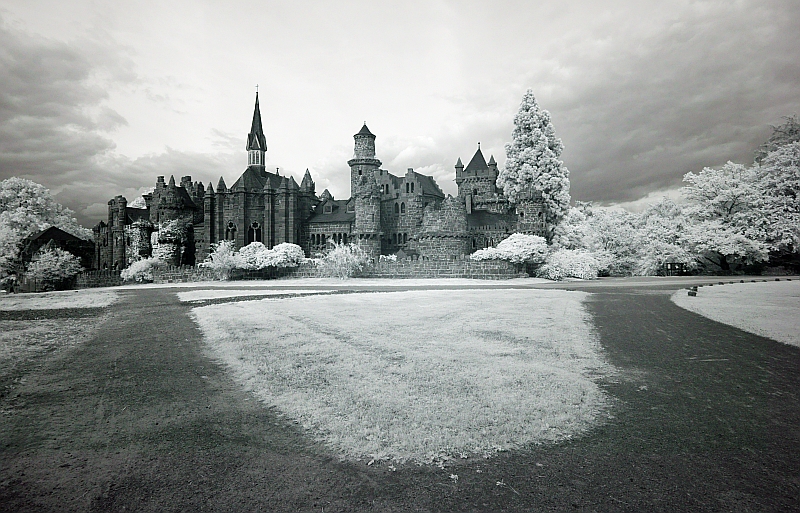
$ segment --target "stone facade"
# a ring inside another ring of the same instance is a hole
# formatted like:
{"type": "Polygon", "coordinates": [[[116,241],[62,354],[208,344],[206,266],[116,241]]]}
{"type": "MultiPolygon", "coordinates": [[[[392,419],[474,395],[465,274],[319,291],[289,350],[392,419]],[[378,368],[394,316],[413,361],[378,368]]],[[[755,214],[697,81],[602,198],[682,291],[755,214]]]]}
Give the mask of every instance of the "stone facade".
{"type": "Polygon", "coordinates": [[[233,241],[236,250],[253,242],[262,242],[269,248],[284,242],[299,244],[309,256],[319,254],[335,243],[358,242],[377,261],[379,255],[397,254],[420,255],[427,260],[448,260],[497,243],[515,231],[542,235],[546,233],[542,213],[542,202],[534,198],[512,205],[495,185],[499,171],[492,156],[487,164],[479,147],[466,169],[458,158],[455,168],[458,196],[447,198],[432,177],[408,169],[404,175],[397,176],[381,168],[382,162],[376,158],[375,137],[365,125],[354,137],[354,156],[349,162],[351,181],[351,199],[336,201],[327,190],[317,196],[313,179],[307,169],[300,186],[293,177],[267,171],[265,165],[267,146],[263,131],[257,94],[252,124],[247,138],[248,166],[230,189],[221,177],[215,187],[192,181],[191,176],[183,176],[178,185],[172,176],[166,183],[163,176],[158,176],[153,192],[143,196],[144,205],[131,206],[123,196],[117,196],[109,201],[108,218],[94,227],[95,244],[94,267],[98,269],[121,269],[138,259],[155,254],[172,266],[193,265],[205,259],[215,244],[223,240],[233,241]]]}

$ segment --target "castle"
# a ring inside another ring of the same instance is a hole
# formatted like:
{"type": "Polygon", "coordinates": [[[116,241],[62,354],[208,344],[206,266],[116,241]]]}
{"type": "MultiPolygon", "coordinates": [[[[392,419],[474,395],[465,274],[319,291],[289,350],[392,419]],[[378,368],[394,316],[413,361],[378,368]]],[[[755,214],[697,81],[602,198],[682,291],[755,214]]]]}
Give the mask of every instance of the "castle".
{"type": "Polygon", "coordinates": [[[317,196],[314,182],[308,169],[299,186],[293,177],[267,171],[265,167],[266,139],[263,130],[257,92],[252,124],[247,138],[248,166],[236,182],[229,188],[221,177],[215,189],[184,176],[178,185],[172,176],[167,184],[162,176],[158,177],[153,192],[143,196],[144,202],[128,204],[126,198],[117,196],[108,202],[108,218],[94,226],[95,249],[94,266],[98,269],[121,269],[138,259],[155,255],[172,265],[191,265],[204,260],[218,242],[231,239],[237,249],[253,242],[261,242],[269,247],[285,242],[299,244],[309,256],[320,254],[333,241],[339,243],[357,242],[373,256],[394,254],[413,255],[430,259],[447,259],[495,244],[514,232],[546,235],[541,199],[535,198],[514,204],[508,201],[497,186],[498,168],[492,155],[487,163],[479,147],[466,168],[459,157],[455,167],[458,196],[446,197],[433,178],[408,169],[404,176],[396,176],[383,169],[375,151],[375,137],[365,124],[355,136],[354,157],[350,160],[351,198],[338,201],[326,190],[317,196]]]}

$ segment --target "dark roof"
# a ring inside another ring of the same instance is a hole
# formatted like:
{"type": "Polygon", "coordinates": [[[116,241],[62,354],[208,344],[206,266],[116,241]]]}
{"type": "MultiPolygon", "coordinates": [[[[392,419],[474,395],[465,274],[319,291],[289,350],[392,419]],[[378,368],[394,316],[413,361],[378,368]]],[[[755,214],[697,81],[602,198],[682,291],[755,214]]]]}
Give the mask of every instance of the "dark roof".
{"type": "Polygon", "coordinates": [[[278,189],[283,181],[283,177],[273,173],[264,171],[254,167],[248,167],[230,189],[232,191],[240,187],[244,187],[248,191],[255,189],[261,190],[265,188],[272,189],[278,189]]]}
{"type": "Polygon", "coordinates": [[[84,240],[61,229],[51,225],[49,228],[33,233],[26,238],[27,241],[44,240],[82,241],[84,240]]]}
{"type": "Polygon", "coordinates": [[[463,164],[460,158],[461,157],[459,157],[455,166],[455,167],[459,168],[463,168],[463,164]]]}
{"type": "Polygon", "coordinates": [[[126,223],[129,224],[141,219],[149,221],[150,215],[149,210],[146,208],[143,209],[127,207],[126,210],[127,218],[126,223]]]}
{"type": "Polygon", "coordinates": [[[514,225],[516,221],[516,217],[512,214],[504,214],[492,213],[485,211],[473,210],[472,213],[467,215],[468,227],[473,228],[483,226],[503,226],[510,227],[514,225]]]}
{"type": "Polygon", "coordinates": [[[311,224],[336,223],[344,223],[353,222],[355,219],[355,212],[347,212],[347,205],[350,200],[331,200],[327,200],[317,206],[315,210],[315,214],[307,221],[311,224]],[[324,205],[328,205],[332,206],[332,213],[324,213],[324,205]]]}
{"type": "Polygon", "coordinates": [[[475,172],[479,171],[484,170],[488,171],[488,166],[482,153],[479,147],[478,149],[465,169],[465,173],[475,172]]]}
{"type": "Polygon", "coordinates": [[[185,207],[190,208],[198,209],[198,208],[202,209],[202,205],[199,206],[195,204],[188,192],[184,187],[175,187],[175,191],[179,198],[181,202],[185,207]]]}
{"type": "Polygon", "coordinates": [[[423,194],[437,196],[442,198],[446,197],[443,192],[439,187],[432,176],[424,175],[414,172],[422,188],[423,194]]]}
{"type": "Polygon", "coordinates": [[[258,97],[258,93],[256,91],[256,97],[253,117],[250,134],[249,132],[246,150],[258,149],[266,151],[267,148],[265,135],[264,135],[263,131],[258,97]]]}
{"type": "Polygon", "coordinates": [[[494,155],[491,155],[489,160],[488,165],[496,165],[496,162],[493,156],[494,155]]]}
{"type": "Polygon", "coordinates": [[[356,136],[363,135],[368,135],[374,137],[376,137],[370,131],[365,123],[364,124],[361,129],[356,135],[356,136]]]}

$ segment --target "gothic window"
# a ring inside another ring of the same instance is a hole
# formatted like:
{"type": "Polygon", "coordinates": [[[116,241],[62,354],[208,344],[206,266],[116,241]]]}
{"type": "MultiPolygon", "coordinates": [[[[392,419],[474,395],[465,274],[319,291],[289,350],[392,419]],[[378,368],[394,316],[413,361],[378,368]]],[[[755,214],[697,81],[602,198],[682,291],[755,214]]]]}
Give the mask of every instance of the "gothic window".
{"type": "Polygon", "coordinates": [[[248,232],[247,243],[258,242],[262,242],[262,230],[258,222],[255,222],[249,227],[248,232]]]}
{"type": "Polygon", "coordinates": [[[407,233],[403,233],[403,244],[406,244],[407,242],[407,233]]]}
{"type": "Polygon", "coordinates": [[[414,185],[413,181],[410,185],[410,192],[413,193],[414,193],[414,185]]]}
{"type": "Polygon", "coordinates": [[[406,209],[404,201],[400,206],[400,213],[403,214],[406,212],[406,209]]]}
{"type": "Polygon", "coordinates": [[[388,194],[389,194],[389,185],[387,184],[385,184],[385,193],[388,194]]]}
{"type": "Polygon", "coordinates": [[[396,214],[399,213],[399,206],[396,202],[394,205],[394,211],[396,214]]]}
{"type": "Polygon", "coordinates": [[[406,184],[406,193],[409,193],[410,192],[409,187],[410,189],[410,183],[406,183],[405,186],[406,184]]]}
{"type": "Polygon", "coordinates": [[[477,189],[473,189],[473,196],[477,196],[478,194],[478,193],[477,189]]]}
{"type": "Polygon", "coordinates": [[[477,242],[475,238],[473,238],[472,241],[472,248],[475,249],[477,248],[477,242]]]}
{"type": "Polygon", "coordinates": [[[347,233],[343,234],[343,244],[347,244],[348,240],[347,234],[345,234],[347,233]]]}
{"type": "Polygon", "coordinates": [[[228,240],[235,240],[236,238],[236,233],[237,229],[234,223],[230,221],[227,225],[225,233],[225,239],[228,240]]]}
{"type": "Polygon", "coordinates": [[[358,175],[361,176],[362,176],[362,171],[360,168],[358,171],[358,175]]]}

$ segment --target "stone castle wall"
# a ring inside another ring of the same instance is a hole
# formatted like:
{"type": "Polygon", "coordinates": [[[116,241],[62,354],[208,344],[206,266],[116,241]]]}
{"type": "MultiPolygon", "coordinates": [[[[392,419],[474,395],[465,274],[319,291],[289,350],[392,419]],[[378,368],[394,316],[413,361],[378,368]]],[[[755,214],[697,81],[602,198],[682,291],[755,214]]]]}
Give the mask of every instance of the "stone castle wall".
{"type": "Polygon", "coordinates": [[[116,270],[95,270],[93,271],[86,271],[76,276],[75,287],[73,288],[79,289],[103,287],[118,286],[122,284],[122,280],[120,276],[120,271],[116,270]]]}

